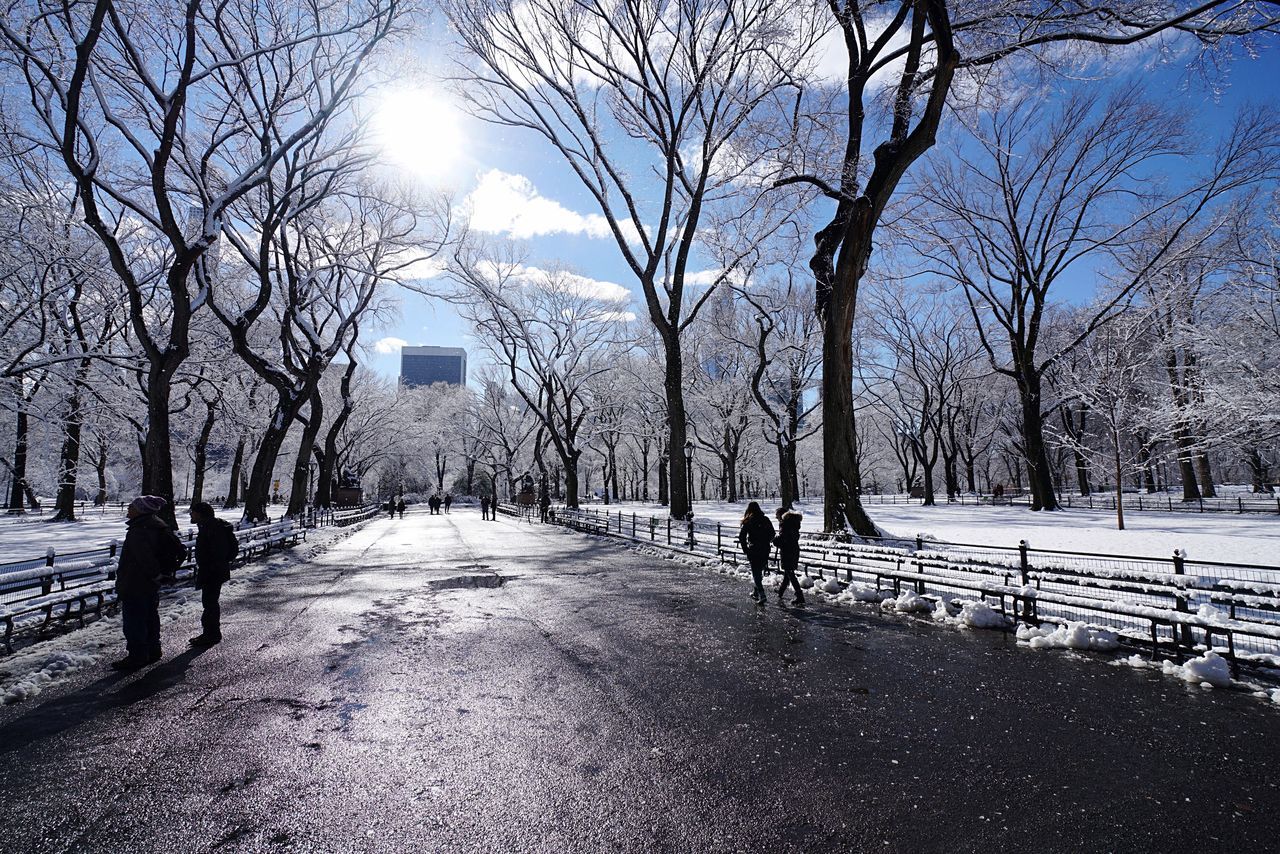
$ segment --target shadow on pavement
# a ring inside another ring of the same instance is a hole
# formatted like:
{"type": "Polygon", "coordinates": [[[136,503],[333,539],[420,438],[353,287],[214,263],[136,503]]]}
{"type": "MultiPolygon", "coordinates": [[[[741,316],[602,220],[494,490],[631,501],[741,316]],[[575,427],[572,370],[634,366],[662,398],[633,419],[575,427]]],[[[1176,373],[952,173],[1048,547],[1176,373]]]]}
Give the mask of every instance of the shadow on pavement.
{"type": "Polygon", "coordinates": [[[203,653],[203,649],[192,648],[143,671],[134,678],[129,674],[110,672],[72,693],[35,704],[23,715],[6,725],[0,726],[0,756],[18,751],[29,751],[36,741],[57,735],[103,713],[125,707],[154,696],[185,680],[192,663],[203,653]]]}

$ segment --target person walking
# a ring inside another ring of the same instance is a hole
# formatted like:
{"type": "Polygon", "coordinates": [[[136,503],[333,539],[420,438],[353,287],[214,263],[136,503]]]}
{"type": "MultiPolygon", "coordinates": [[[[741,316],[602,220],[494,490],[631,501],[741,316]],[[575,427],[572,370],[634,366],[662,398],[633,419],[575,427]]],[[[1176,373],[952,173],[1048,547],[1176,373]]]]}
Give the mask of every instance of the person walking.
{"type": "Polygon", "coordinates": [[[451,493],[446,493],[443,500],[444,511],[446,514],[450,513],[450,510],[453,499],[451,493]]]}
{"type": "Polygon", "coordinates": [[[403,518],[406,506],[402,496],[398,501],[396,505],[396,509],[399,515],[399,518],[403,518]]]}
{"type": "Polygon", "coordinates": [[[127,529],[116,572],[116,593],[121,609],[123,633],[126,641],[127,655],[110,666],[117,671],[131,671],[159,661],[162,656],[158,602],[161,579],[174,573],[186,555],[186,547],[172,530],[156,514],[167,504],[164,498],[145,494],[134,499],[127,508],[127,529]]]}
{"type": "Polygon", "coordinates": [[[763,575],[766,568],[775,533],[774,526],[756,501],[751,501],[748,505],[741,522],[739,535],[737,539],[749,562],[754,583],[754,589],[750,597],[762,605],[766,603],[766,596],[763,586],[763,575]]]}
{"type": "Polygon", "coordinates": [[[773,539],[779,550],[779,561],[783,577],[781,584],[777,592],[780,604],[788,585],[792,585],[795,595],[793,605],[803,606],[805,601],[797,575],[800,552],[800,530],[802,518],[800,513],[780,507],[776,513],[779,522],[778,535],[773,539]]]}
{"type": "Polygon", "coordinates": [[[395,501],[394,497],[388,501],[386,506],[389,512],[389,517],[394,520],[396,511],[395,501]]]}
{"type": "Polygon", "coordinates": [[[195,546],[196,586],[201,592],[202,614],[202,633],[190,639],[189,644],[194,647],[210,647],[222,641],[220,622],[220,595],[222,587],[229,580],[231,563],[238,554],[239,544],[232,523],[217,517],[212,506],[203,502],[196,502],[190,506],[190,520],[198,528],[195,546]]]}
{"type": "Polygon", "coordinates": [[[490,500],[488,496],[481,496],[480,505],[482,513],[482,520],[488,520],[490,513],[490,500]]]}

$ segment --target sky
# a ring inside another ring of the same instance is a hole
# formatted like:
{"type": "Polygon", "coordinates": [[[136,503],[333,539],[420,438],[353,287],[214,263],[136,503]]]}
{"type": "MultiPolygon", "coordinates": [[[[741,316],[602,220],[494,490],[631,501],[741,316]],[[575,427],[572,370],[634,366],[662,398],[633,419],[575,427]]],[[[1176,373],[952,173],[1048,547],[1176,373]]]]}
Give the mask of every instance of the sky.
{"type": "MultiPolygon", "coordinates": [[[[555,150],[531,131],[494,126],[466,115],[453,104],[446,86],[426,71],[380,91],[372,113],[372,128],[382,150],[385,168],[423,187],[449,191],[459,212],[469,216],[472,230],[516,239],[526,246],[530,263],[544,268],[560,264],[612,291],[619,286],[633,292],[633,311],[641,304],[638,288],[592,200],[555,150]]],[[[1254,58],[1238,58],[1226,72],[1223,85],[1211,88],[1174,58],[1160,65],[1152,51],[1134,53],[1113,79],[1144,69],[1150,78],[1150,91],[1196,114],[1208,135],[1227,127],[1237,107],[1248,102],[1276,102],[1276,81],[1280,81],[1280,51],[1271,49],[1254,58]]],[[[404,291],[399,317],[374,334],[369,364],[390,379],[399,373],[399,347],[403,344],[466,347],[472,385],[484,358],[481,347],[449,303],[404,291]]],[[[417,51],[437,55],[438,31],[419,44],[417,51]]],[[[825,201],[813,215],[830,215],[825,201]]],[[[1095,84],[1109,86],[1110,77],[1095,84]]]]}

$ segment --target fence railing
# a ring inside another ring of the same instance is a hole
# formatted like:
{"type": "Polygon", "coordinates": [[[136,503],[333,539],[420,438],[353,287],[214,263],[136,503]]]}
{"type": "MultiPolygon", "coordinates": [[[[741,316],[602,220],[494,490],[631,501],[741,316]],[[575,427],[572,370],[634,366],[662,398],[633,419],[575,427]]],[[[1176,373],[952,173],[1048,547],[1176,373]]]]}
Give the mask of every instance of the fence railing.
{"type": "MultiPolygon", "coordinates": [[[[108,581],[112,579],[119,552],[120,540],[113,540],[97,548],[60,553],[50,547],[43,556],[0,563],[0,611],[58,593],[108,581]]],[[[260,524],[237,527],[236,535],[241,545],[242,554],[249,554],[296,536],[304,537],[307,529],[331,525],[344,526],[363,521],[378,513],[377,506],[347,509],[310,511],[299,519],[281,518],[260,524]]],[[[189,569],[192,562],[196,528],[179,529],[179,537],[188,545],[188,555],[183,567],[189,569]]]]}
{"type": "MultiPolygon", "coordinates": [[[[1185,501],[1171,494],[1125,493],[1122,506],[1127,511],[1262,513],[1280,515],[1280,496],[1233,496],[1185,501]]],[[[964,493],[948,498],[944,495],[937,495],[936,502],[940,505],[981,506],[1029,506],[1031,499],[1027,494],[1004,495],[1000,497],[964,493]]],[[[1063,507],[1114,511],[1117,507],[1115,494],[1101,494],[1082,496],[1067,493],[1059,496],[1059,502],[1063,507]]],[[[900,494],[865,494],[859,497],[863,505],[921,505],[924,499],[900,494]]]]}
{"type": "MultiPolygon", "coordinates": [[[[938,599],[955,596],[989,600],[1014,617],[1028,621],[1079,621],[1111,629],[1132,640],[1189,649],[1198,631],[1207,647],[1225,639],[1227,655],[1280,665],[1280,566],[1191,560],[1175,549],[1168,558],[1035,549],[1024,541],[1015,546],[934,542],[922,540],[869,545],[844,542],[820,534],[803,536],[801,566],[805,573],[834,578],[842,589],[854,583],[871,588],[866,598],[900,594],[905,586],[938,599]]],[[[556,508],[552,521],[582,530],[738,563],[737,526],[708,520],[681,521],[626,512],[556,508]]]]}

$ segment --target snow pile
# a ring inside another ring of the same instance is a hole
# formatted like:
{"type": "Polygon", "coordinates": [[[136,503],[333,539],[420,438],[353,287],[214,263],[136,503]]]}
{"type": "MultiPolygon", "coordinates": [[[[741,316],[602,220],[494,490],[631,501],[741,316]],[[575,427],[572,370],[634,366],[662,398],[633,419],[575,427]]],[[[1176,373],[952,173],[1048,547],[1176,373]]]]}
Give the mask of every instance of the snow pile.
{"type": "Polygon", "coordinates": [[[800,586],[805,589],[809,589],[814,586],[814,582],[812,577],[806,575],[799,579],[800,586]]]}
{"type": "Polygon", "coordinates": [[[963,603],[958,618],[959,623],[970,628],[987,629],[1004,629],[1008,627],[1008,619],[985,602],[972,601],[963,603]]]}
{"type": "Polygon", "coordinates": [[[1057,648],[1102,651],[1110,651],[1119,647],[1119,639],[1116,633],[1108,630],[1091,628],[1083,622],[1070,621],[1064,625],[1059,625],[1052,629],[1027,626],[1020,626],[1017,631],[1018,640],[1027,644],[1034,649],[1057,648]]]}
{"type": "Polygon", "coordinates": [[[1211,650],[1201,656],[1188,661],[1182,666],[1167,660],[1163,662],[1162,669],[1165,674],[1176,676],[1187,682],[1206,687],[1224,688],[1232,685],[1228,661],[1211,650]]]}
{"type": "Polygon", "coordinates": [[[946,623],[954,621],[961,611],[962,604],[953,594],[941,594],[938,599],[934,607],[932,616],[935,621],[946,623]]]}
{"type": "Polygon", "coordinates": [[[828,594],[839,594],[843,588],[835,577],[832,577],[823,584],[821,589],[828,594]]]}
{"type": "Polygon", "coordinates": [[[58,679],[98,662],[98,658],[92,654],[61,650],[41,655],[29,665],[31,669],[21,668],[25,671],[9,681],[0,685],[0,704],[8,705],[36,696],[46,687],[58,679]]]}
{"type": "Polygon", "coordinates": [[[933,611],[933,606],[929,600],[919,595],[913,590],[904,590],[896,599],[886,599],[881,603],[881,607],[886,610],[892,610],[902,613],[923,613],[933,611]]]}
{"type": "Polygon", "coordinates": [[[1270,693],[1270,698],[1273,703],[1280,704],[1280,689],[1273,689],[1270,693]]]}
{"type": "Polygon", "coordinates": [[[1136,669],[1144,669],[1150,666],[1148,661],[1138,654],[1134,654],[1127,657],[1114,660],[1108,663],[1114,666],[1127,666],[1136,669]]]}
{"type": "Polygon", "coordinates": [[[893,596],[892,592],[886,589],[881,589],[871,585],[855,582],[851,582],[845,589],[840,598],[843,601],[853,601],[867,603],[878,603],[893,596]]]}

